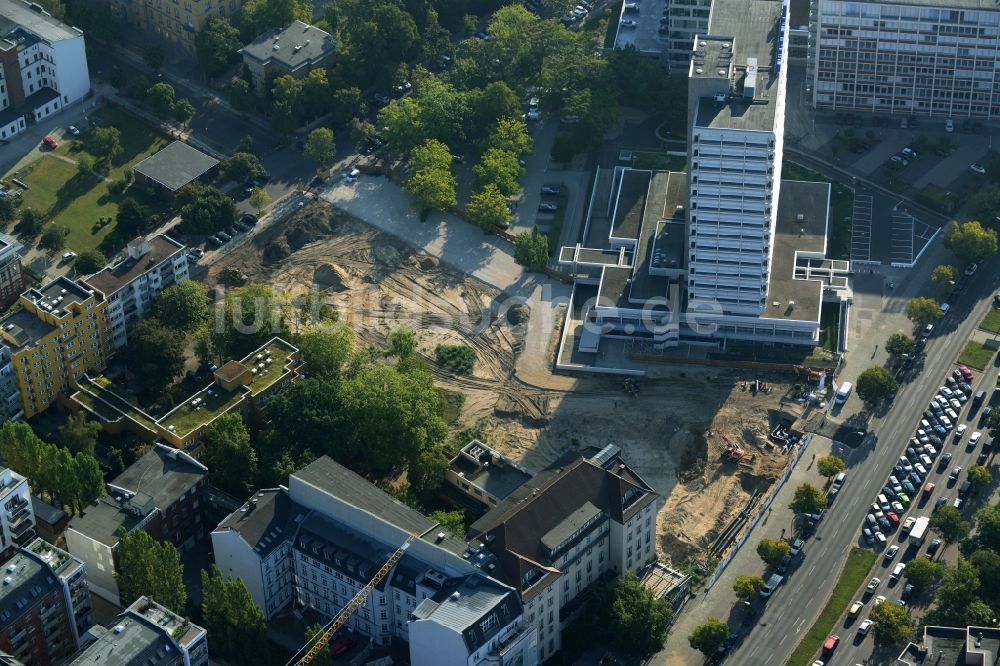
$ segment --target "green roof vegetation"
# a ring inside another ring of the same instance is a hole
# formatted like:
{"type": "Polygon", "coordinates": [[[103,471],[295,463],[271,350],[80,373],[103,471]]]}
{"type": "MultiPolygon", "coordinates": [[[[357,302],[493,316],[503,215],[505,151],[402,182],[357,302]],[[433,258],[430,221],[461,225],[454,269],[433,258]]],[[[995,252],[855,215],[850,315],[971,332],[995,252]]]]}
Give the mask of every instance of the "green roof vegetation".
{"type": "Polygon", "coordinates": [[[102,419],[109,422],[114,422],[123,418],[123,414],[100,400],[91,392],[85,389],[76,392],[72,395],[72,399],[83,405],[93,413],[102,419]]]}
{"type": "Polygon", "coordinates": [[[246,390],[242,388],[232,391],[224,391],[218,385],[214,384],[190,398],[159,420],[160,426],[169,430],[172,425],[174,434],[182,437],[200,426],[209,422],[230,409],[246,395],[246,390]],[[197,406],[191,405],[197,400],[197,406]]]}
{"type": "Polygon", "coordinates": [[[261,391],[268,388],[284,374],[291,352],[291,348],[282,342],[272,341],[263,351],[254,353],[244,359],[242,363],[252,370],[257,369],[251,384],[251,392],[254,396],[261,391]],[[269,364],[264,361],[270,353],[272,360],[269,364]],[[261,362],[265,363],[263,368],[258,367],[261,362]]]}
{"type": "Polygon", "coordinates": [[[147,414],[117,393],[121,389],[105,378],[100,376],[99,380],[92,380],[91,385],[94,394],[126,416],[132,419],[144,427],[155,431],[155,421],[147,414]]]}

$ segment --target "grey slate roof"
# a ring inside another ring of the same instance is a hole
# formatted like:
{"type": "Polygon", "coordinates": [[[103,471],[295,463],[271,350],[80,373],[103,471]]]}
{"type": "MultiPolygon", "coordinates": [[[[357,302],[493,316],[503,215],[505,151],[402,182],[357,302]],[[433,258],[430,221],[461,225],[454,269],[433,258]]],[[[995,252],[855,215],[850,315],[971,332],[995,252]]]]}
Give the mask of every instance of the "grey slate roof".
{"type": "Polygon", "coordinates": [[[14,37],[9,34],[20,27],[45,41],[52,42],[78,37],[82,34],[75,29],[68,26],[42,10],[40,6],[30,4],[21,0],[0,0],[0,37],[14,37]]]}
{"type": "Polygon", "coordinates": [[[180,499],[187,491],[194,487],[206,477],[207,470],[188,460],[176,450],[157,444],[147,453],[127,468],[109,484],[114,489],[118,488],[152,497],[154,505],[159,509],[164,510],[180,499]]]}
{"type": "Polygon", "coordinates": [[[370,482],[339,464],[327,456],[322,456],[301,470],[294,473],[295,479],[302,481],[321,489],[349,504],[362,509],[408,533],[423,535],[435,528],[437,524],[375,486],[370,482]]]}
{"type": "Polygon", "coordinates": [[[20,549],[13,557],[4,564],[5,569],[0,574],[0,578],[10,578],[11,582],[0,586],[0,631],[10,627],[20,617],[26,614],[30,608],[40,603],[45,596],[59,586],[57,579],[50,568],[36,556],[20,549]],[[10,571],[9,567],[15,567],[15,571],[10,571]]]}
{"type": "MultiPolygon", "coordinates": [[[[375,542],[364,535],[318,513],[313,512],[302,522],[293,547],[312,558],[318,560],[354,580],[364,583],[371,579],[388,558],[392,555],[394,548],[375,542]]],[[[383,590],[390,577],[383,577],[376,589],[383,590]]]]}
{"type": "Polygon", "coordinates": [[[217,165],[219,161],[212,157],[181,141],[177,140],[167,146],[155,154],[136,164],[133,170],[160,184],[171,191],[176,191],[185,185],[195,180],[217,165]]]}
{"type": "Polygon", "coordinates": [[[286,28],[272,31],[260,35],[255,41],[239,50],[241,54],[265,66],[274,65],[291,72],[318,62],[332,55],[336,51],[336,46],[331,35],[320,29],[297,20],[286,28]]]}
{"type": "Polygon", "coordinates": [[[235,530],[263,559],[280,544],[293,537],[299,523],[309,511],[289,499],[286,489],[270,489],[259,491],[245,506],[230,514],[214,531],[235,530]],[[252,505],[253,509],[248,511],[252,505]]]}
{"type": "Polygon", "coordinates": [[[513,590],[479,574],[473,574],[465,578],[452,581],[433,597],[423,600],[413,612],[414,618],[429,619],[462,634],[470,653],[474,652],[487,643],[517,616],[521,613],[521,604],[513,590]],[[485,628],[484,624],[493,613],[498,617],[485,628]]]}

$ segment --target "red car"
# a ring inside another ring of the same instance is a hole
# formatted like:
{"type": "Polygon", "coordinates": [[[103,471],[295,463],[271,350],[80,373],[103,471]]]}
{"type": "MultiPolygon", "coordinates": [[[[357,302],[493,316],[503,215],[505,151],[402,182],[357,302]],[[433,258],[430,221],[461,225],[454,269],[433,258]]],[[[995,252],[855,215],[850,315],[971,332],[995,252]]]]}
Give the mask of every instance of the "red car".
{"type": "Polygon", "coordinates": [[[336,657],[342,655],[355,645],[355,642],[353,638],[349,636],[344,636],[330,644],[330,651],[332,656],[336,657]]]}
{"type": "Polygon", "coordinates": [[[58,141],[52,137],[52,136],[48,135],[43,138],[43,144],[47,147],[51,149],[56,149],[59,145],[58,141]]]}
{"type": "Polygon", "coordinates": [[[929,495],[933,492],[935,488],[935,484],[930,482],[929,482],[924,485],[923,491],[925,495],[929,495]]]}
{"type": "Polygon", "coordinates": [[[966,381],[971,381],[974,377],[973,373],[967,366],[961,365],[963,366],[959,366],[959,371],[966,381]]]}
{"type": "Polygon", "coordinates": [[[899,519],[898,515],[894,512],[890,511],[885,514],[894,527],[899,524],[899,519]]]}
{"type": "Polygon", "coordinates": [[[831,634],[826,639],[823,644],[823,652],[828,653],[833,652],[839,644],[840,640],[841,640],[839,636],[831,634]]]}

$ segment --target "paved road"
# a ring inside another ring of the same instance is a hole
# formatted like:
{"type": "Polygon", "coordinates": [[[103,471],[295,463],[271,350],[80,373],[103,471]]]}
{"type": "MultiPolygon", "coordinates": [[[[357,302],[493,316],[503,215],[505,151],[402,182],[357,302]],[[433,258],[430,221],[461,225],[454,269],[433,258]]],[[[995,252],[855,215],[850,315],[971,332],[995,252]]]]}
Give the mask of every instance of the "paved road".
{"type": "Polygon", "coordinates": [[[902,447],[912,435],[913,425],[953,365],[955,357],[990,305],[992,294],[1000,285],[1000,275],[996,272],[999,261],[993,260],[989,266],[982,266],[978,274],[982,277],[973,284],[947,319],[938,326],[940,333],[928,343],[924,367],[917,379],[902,388],[887,416],[872,424],[881,444],[858,465],[857,455],[864,456],[866,452],[858,450],[849,462],[850,480],[804,549],[804,559],[768,604],[755,627],[729,659],[729,663],[753,663],[762,666],[783,664],[815,619],[832,589],[847,552],[852,546],[860,545],[860,526],[869,505],[889,475],[902,447]]]}

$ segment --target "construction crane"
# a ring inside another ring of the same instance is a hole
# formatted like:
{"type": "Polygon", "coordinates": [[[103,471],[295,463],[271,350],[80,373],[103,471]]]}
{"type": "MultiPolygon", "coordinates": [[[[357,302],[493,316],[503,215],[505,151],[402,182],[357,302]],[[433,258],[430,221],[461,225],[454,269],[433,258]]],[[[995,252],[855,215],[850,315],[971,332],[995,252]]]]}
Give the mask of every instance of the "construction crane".
{"type": "Polygon", "coordinates": [[[303,649],[309,648],[302,658],[298,660],[298,652],[285,666],[303,666],[311,663],[337,630],[341,628],[355,611],[364,603],[371,592],[389,572],[402,557],[413,541],[418,537],[414,534],[410,534],[406,540],[387,560],[371,579],[330,622],[319,635],[313,638],[311,648],[308,642],[303,649]]]}

